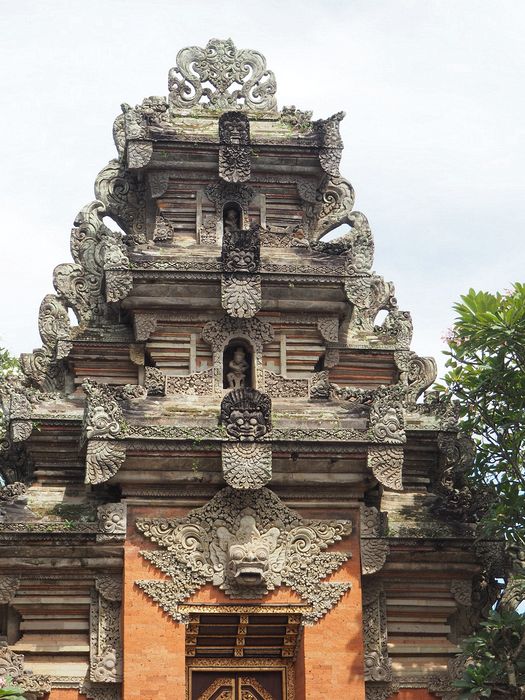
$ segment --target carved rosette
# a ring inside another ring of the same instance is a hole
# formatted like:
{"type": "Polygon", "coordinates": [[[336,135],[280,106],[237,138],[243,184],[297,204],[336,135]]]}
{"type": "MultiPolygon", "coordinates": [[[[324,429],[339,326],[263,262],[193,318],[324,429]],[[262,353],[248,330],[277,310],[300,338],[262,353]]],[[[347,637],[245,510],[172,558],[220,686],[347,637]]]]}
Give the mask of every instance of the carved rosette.
{"type": "Polygon", "coordinates": [[[399,447],[378,445],[371,445],[368,449],[368,466],[372,471],[379,483],[388,488],[399,491],[403,490],[402,479],[402,474],[404,455],[403,448],[399,447]]]}
{"type": "Polygon", "coordinates": [[[221,305],[228,315],[237,318],[253,318],[262,306],[262,299],[261,280],[260,275],[254,275],[230,274],[221,276],[221,305]]]}
{"type": "Polygon", "coordinates": [[[147,537],[161,546],[161,550],[141,552],[145,558],[170,577],[168,581],[136,581],[137,585],[175,619],[180,621],[181,615],[178,606],[206,582],[211,582],[233,598],[260,598],[281,585],[290,586],[313,608],[302,620],[307,624],[312,624],[332,608],[350,587],[348,582],[326,583],[322,580],[330,573],[339,569],[348,557],[346,553],[325,551],[331,544],[351,534],[350,521],[327,521],[305,520],[291,510],[269,489],[243,490],[224,488],[204,506],[179,519],[144,519],[136,521],[137,528],[147,537]]]}
{"type": "Polygon", "coordinates": [[[110,503],[98,507],[97,511],[99,527],[99,532],[97,535],[97,541],[117,541],[125,539],[127,519],[126,518],[126,503],[110,503]]]}
{"type": "Polygon", "coordinates": [[[233,442],[229,442],[222,445],[222,468],[224,480],[234,489],[257,489],[266,485],[272,478],[272,449],[270,444],[233,442]]]}
{"type": "Polygon", "coordinates": [[[257,51],[246,49],[237,49],[231,39],[223,40],[213,39],[203,48],[194,46],[184,48],[177,53],[177,66],[170,70],[168,83],[170,108],[175,111],[199,106],[214,109],[243,109],[261,111],[276,111],[276,84],[274,72],[267,70],[265,57],[257,51]]]}

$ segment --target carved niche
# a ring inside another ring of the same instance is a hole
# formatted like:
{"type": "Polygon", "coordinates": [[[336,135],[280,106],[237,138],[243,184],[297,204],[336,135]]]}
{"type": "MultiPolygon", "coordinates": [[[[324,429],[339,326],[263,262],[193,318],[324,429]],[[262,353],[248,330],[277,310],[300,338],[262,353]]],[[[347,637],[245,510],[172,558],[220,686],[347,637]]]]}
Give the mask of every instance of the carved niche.
{"type": "Polygon", "coordinates": [[[254,378],[256,388],[264,388],[264,373],[262,361],[263,346],[273,340],[274,334],[271,325],[255,317],[250,319],[234,318],[225,315],[221,320],[207,322],[202,332],[202,339],[211,346],[213,355],[213,392],[222,396],[223,390],[224,372],[223,357],[226,346],[233,340],[245,341],[253,348],[254,378]]]}
{"type": "Polygon", "coordinates": [[[242,182],[249,179],[251,170],[250,157],[250,140],[249,121],[246,115],[239,112],[230,111],[221,115],[219,119],[219,175],[225,182],[242,182]]]}
{"type": "Polygon", "coordinates": [[[269,489],[264,488],[253,491],[240,491],[227,487],[215,495],[204,507],[193,510],[186,517],[178,519],[139,519],[136,523],[138,530],[163,549],[141,552],[142,556],[171,578],[167,581],[135,581],[138,586],[176,620],[183,619],[178,606],[206,583],[212,583],[231,597],[257,599],[282,585],[292,587],[311,608],[302,619],[305,624],[312,624],[335,606],[351,584],[346,582],[323,582],[325,576],[339,569],[348,558],[348,553],[324,551],[332,544],[350,534],[352,528],[349,521],[305,520],[289,508],[269,489]]]}
{"type": "Polygon", "coordinates": [[[170,108],[174,111],[196,107],[215,109],[243,109],[261,111],[276,111],[276,81],[273,72],[267,69],[265,57],[257,51],[245,49],[237,49],[231,39],[223,40],[211,39],[204,48],[194,46],[184,48],[177,53],[176,66],[170,69],[168,83],[170,108]]]}

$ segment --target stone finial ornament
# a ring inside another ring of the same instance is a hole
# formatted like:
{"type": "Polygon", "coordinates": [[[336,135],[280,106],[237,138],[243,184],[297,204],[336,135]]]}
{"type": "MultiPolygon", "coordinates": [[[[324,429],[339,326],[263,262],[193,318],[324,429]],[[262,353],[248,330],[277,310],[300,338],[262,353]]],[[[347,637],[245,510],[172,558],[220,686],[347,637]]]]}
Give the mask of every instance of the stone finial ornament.
{"type": "Polygon", "coordinates": [[[189,109],[198,106],[210,109],[243,109],[261,111],[276,111],[276,82],[274,74],[266,68],[266,59],[257,51],[245,49],[237,49],[232,40],[211,39],[204,48],[194,46],[184,48],[178,52],[176,61],[177,65],[170,69],[168,83],[170,107],[174,110],[189,109]]]}

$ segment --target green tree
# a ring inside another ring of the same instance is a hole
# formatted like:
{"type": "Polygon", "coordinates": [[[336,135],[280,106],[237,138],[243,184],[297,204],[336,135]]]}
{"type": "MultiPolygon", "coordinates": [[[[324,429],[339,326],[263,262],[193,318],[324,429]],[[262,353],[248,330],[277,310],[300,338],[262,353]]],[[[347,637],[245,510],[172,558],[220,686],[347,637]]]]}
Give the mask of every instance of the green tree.
{"type": "Polygon", "coordinates": [[[495,608],[476,634],[465,643],[465,651],[471,661],[463,680],[459,682],[464,697],[490,697],[525,698],[525,616],[515,611],[525,596],[525,284],[515,283],[509,292],[494,294],[470,290],[455,307],[457,317],[448,338],[447,372],[440,390],[459,402],[461,431],[472,436],[476,445],[476,455],[472,467],[465,477],[471,489],[481,491],[486,499],[486,507],[478,527],[479,536],[501,538],[505,543],[508,556],[508,568],[501,594],[495,608]]]}

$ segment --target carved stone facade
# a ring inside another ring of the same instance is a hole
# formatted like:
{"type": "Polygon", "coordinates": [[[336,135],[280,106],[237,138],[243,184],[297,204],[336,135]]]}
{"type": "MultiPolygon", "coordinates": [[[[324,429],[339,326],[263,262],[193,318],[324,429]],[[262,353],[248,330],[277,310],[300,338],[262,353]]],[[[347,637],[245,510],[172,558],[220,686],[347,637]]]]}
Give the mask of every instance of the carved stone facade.
{"type": "Polygon", "coordinates": [[[0,675],[9,672],[32,700],[51,691],[49,699],[121,700],[128,694],[141,698],[202,700],[198,678],[209,672],[212,697],[248,678],[246,691],[275,697],[263,674],[277,673],[282,700],[314,698],[389,698],[402,689],[406,700],[428,692],[448,698],[461,667],[450,663],[459,644],[492,607],[501,575],[511,581],[502,605],[513,610],[522,595],[523,551],[505,552],[499,542],[474,539],[484,493],[471,489],[463,474],[474,457],[473,444],[458,432],[458,408],[430,388],[436,377],[436,362],[411,351],[412,318],[397,302],[394,284],[374,271],[374,239],[367,217],[354,209],[355,191],[341,173],[343,111],[321,120],[294,106],[277,109],[275,77],[260,52],[237,48],[230,39],[211,39],[205,47],[182,48],[169,74],[168,97],[150,96],[134,107],[124,103],[112,129],[118,155],[95,176],[95,199],[80,210],[70,236],[72,260],[54,268],[55,293],[44,296],[37,318],[42,347],[22,356],[20,373],[0,379],[0,635],[9,642],[0,655],[0,675]]]}

